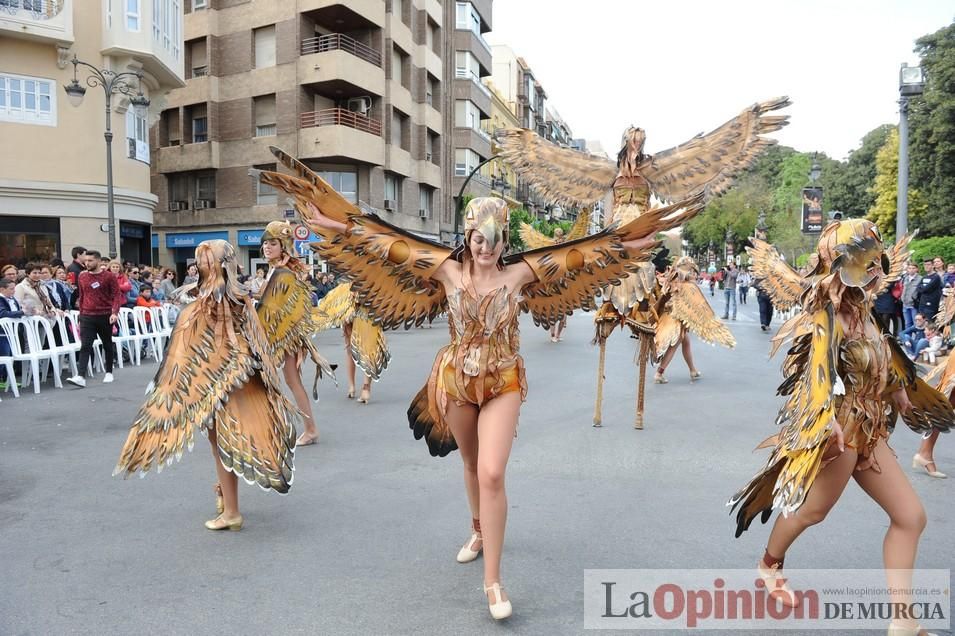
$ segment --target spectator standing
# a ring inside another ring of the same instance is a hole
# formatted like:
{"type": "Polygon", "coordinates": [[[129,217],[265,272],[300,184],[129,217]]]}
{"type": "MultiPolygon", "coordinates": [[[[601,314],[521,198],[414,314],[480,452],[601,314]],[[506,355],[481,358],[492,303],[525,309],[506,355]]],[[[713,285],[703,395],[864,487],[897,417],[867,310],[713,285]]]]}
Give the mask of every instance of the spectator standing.
{"type": "MultiPolygon", "coordinates": [[[[925,272],[920,281],[915,296],[915,303],[918,309],[918,312],[930,319],[937,314],[943,286],[941,277],[938,273],[934,271],[934,265],[933,261],[924,261],[925,272]]],[[[941,258],[936,259],[941,263],[941,258]]]]}
{"type": "Polygon", "coordinates": [[[194,263],[187,266],[187,274],[183,280],[183,285],[185,285],[198,282],[198,271],[197,267],[194,263]]]}
{"type": "Polygon", "coordinates": [[[15,295],[26,315],[40,315],[51,317],[56,316],[58,311],[51,299],[49,293],[43,282],[43,272],[47,265],[36,262],[31,262],[26,265],[27,277],[16,286],[15,295]]]}
{"type": "Polygon", "coordinates": [[[955,287],[955,263],[949,263],[947,266],[947,270],[943,278],[943,282],[945,287],[955,287]]]}
{"type": "Polygon", "coordinates": [[[898,335],[900,331],[898,327],[898,302],[894,296],[895,284],[884,291],[875,298],[874,309],[880,321],[885,329],[894,335],[898,335]]]}
{"type": "Polygon", "coordinates": [[[55,268],[52,273],[50,267],[43,267],[41,275],[48,294],[54,306],[61,311],[69,311],[72,307],[72,290],[67,283],[56,275],[54,273],[62,274],[65,279],[65,269],[61,266],[55,268]]]}
{"type": "Polygon", "coordinates": [[[757,284],[757,301],[759,308],[761,330],[764,332],[769,332],[771,322],[773,317],[774,309],[770,296],[767,294],[757,284]]]}
{"type": "Polygon", "coordinates": [[[913,262],[909,262],[906,267],[906,271],[901,280],[903,288],[901,300],[904,324],[905,329],[910,328],[914,323],[914,318],[917,310],[915,298],[921,278],[919,274],[917,265],[913,262]]]}
{"type": "Polygon", "coordinates": [[[748,270],[741,270],[737,279],[737,284],[739,291],[739,302],[742,304],[747,304],[748,291],[752,283],[752,276],[748,270]]]}
{"type": "Polygon", "coordinates": [[[111,272],[100,267],[100,253],[94,250],[86,252],[86,271],[80,274],[78,280],[81,344],[78,374],[66,380],[79,387],[86,387],[86,381],[83,374],[87,368],[96,335],[100,338],[105,356],[105,368],[104,383],[113,383],[113,374],[114,348],[112,342],[112,325],[116,323],[122,298],[115,277],[111,272]]]}
{"type": "Polygon", "coordinates": [[[85,270],[85,260],[86,248],[78,246],[71,250],[72,261],[67,268],[68,282],[75,287],[79,274],[85,270]]]}
{"type": "Polygon", "coordinates": [[[256,268],[255,275],[249,282],[249,287],[252,294],[258,296],[265,285],[265,270],[261,268],[256,268]]]}
{"type": "Polygon", "coordinates": [[[737,314],[736,291],[738,277],[739,273],[734,263],[731,261],[725,271],[723,281],[723,285],[725,301],[724,313],[722,317],[724,320],[729,317],[730,305],[732,305],[732,320],[736,320],[737,314]]]}
{"type": "Polygon", "coordinates": [[[171,301],[174,292],[176,288],[175,273],[172,269],[167,268],[163,270],[163,277],[160,286],[164,301],[171,301]]]}

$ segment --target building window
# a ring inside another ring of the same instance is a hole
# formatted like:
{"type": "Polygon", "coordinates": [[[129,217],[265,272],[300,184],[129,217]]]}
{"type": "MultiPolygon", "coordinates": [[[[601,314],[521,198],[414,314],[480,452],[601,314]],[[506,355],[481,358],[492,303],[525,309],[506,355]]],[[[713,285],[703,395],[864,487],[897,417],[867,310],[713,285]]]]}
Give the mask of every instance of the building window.
{"type": "MultiPolygon", "coordinates": [[[[256,205],[273,205],[277,203],[278,199],[276,190],[270,186],[257,179],[256,182],[256,205]]],[[[265,165],[258,165],[254,166],[256,169],[268,171],[276,171],[276,164],[267,164],[265,165]]]]}
{"type": "Polygon", "coordinates": [[[391,79],[397,83],[403,85],[403,65],[405,56],[403,54],[397,47],[393,47],[392,54],[391,75],[391,79]]]}
{"type": "Polygon", "coordinates": [[[181,211],[189,209],[189,176],[187,173],[169,174],[168,181],[168,206],[170,211],[181,211]]]}
{"type": "Polygon", "coordinates": [[[384,206],[386,210],[393,211],[400,207],[401,177],[392,173],[385,173],[384,198],[384,206]]]}
{"type": "Polygon", "coordinates": [[[481,115],[479,110],[475,104],[469,100],[455,100],[455,127],[470,128],[476,130],[480,130],[481,115]]]}
{"type": "Polygon", "coordinates": [[[54,81],[26,76],[7,74],[0,74],[0,121],[46,125],[56,126],[56,94],[54,81]]]}
{"type": "Polygon", "coordinates": [[[180,113],[179,109],[170,109],[163,112],[161,116],[160,143],[161,146],[164,138],[167,146],[179,146],[181,142],[180,131],[180,113]]]}
{"type": "Polygon", "coordinates": [[[476,10],[470,2],[456,2],[456,29],[465,30],[470,30],[481,37],[481,22],[480,17],[476,10]]]}
{"type": "MultiPolygon", "coordinates": [[[[180,58],[180,48],[179,44],[181,29],[181,0],[153,0],[153,39],[176,59],[180,58]]],[[[129,2],[133,0],[125,0],[129,2]]]]}
{"type": "Polygon", "coordinates": [[[423,185],[419,185],[419,216],[422,218],[426,218],[430,219],[432,217],[433,197],[433,188],[423,185]]]}
{"type": "Polygon", "coordinates": [[[207,109],[206,104],[196,104],[187,108],[188,113],[187,118],[188,125],[187,129],[191,135],[191,139],[190,143],[200,143],[208,141],[208,128],[207,109]]]}
{"type": "Polygon", "coordinates": [[[480,74],[480,67],[474,55],[468,51],[455,51],[456,73],[456,77],[461,78],[473,79],[479,82],[480,74]]]}
{"type": "Polygon", "coordinates": [[[353,203],[357,204],[358,200],[357,189],[357,172],[327,171],[316,171],[317,173],[347,200],[353,203]]]}
{"type": "Polygon", "coordinates": [[[191,77],[194,78],[207,76],[209,72],[207,49],[207,43],[205,38],[203,38],[187,43],[190,59],[191,77]]]}
{"type": "Polygon", "coordinates": [[[196,176],[196,199],[194,205],[194,209],[211,208],[215,208],[216,190],[216,185],[215,172],[210,173],[203,173],[196,176]]]}
{"type": "Polygon", "coordinates": [[[403,5],[402,0],[391,0],[391,13],[395,16],[397,16],[399,20],[402,18],[403,9],[403,5]]]}
{"type": "Polygon", "coordinates": [[[125,0],[126,10],[126,27],[128,31],[135,32],[140,32],[140,0],[125,0]]]}
{"type": "Polygon", "coordinates": [[[254,98],[254,110],[255,126],[254,137],[272,136],[276,135],[276,98],[275,94],[258,96],[254,98]]]}
{"type": "Polygon", "coordinates": [[[437,165],[440,165],[440,136],[428,130],[427,135],[427,142],[425,159],[437,165]]]}
{"type": "Polygon", "coordinates": [[[137,109],[130,105],[127,109],[126,114],[126,135],[129,158],[132,158],[144,162],[148,164],[150,160],[148,130],[147,119],[145,114],[141,115],[135,111],[137,109]]]}
{"type": "Polygon", "coordinates": [[[193,0],[193,10],[206,9],[208,5],[206,0],[193,0]]]}
{"type": "Polygon", "coordinates": [[[390,142],[393,146],[399,147],[407,151],[408,149],[406,142],[409,136],[406,130],[408,120],[407,116],[396,109],[392,109],[391,139],[390,142]]]}
{"type": "Polygon", "coordinates": [[[439,97],[438,92],[439,88],[438,81],[430,74],[428,74],[426,80],[426,103],[436,108],[436,105],[439,101],[439,97]]]}
{"type": "Polygon", "coordinates": [[[480,156],[472,150],[459,148],[455,150],[455,176],[468,176],[481,161],[480,156]]]}
{"type": "Polygon", "coordinates": [[[275,66],[276,60],[275,25],[254,29],[254,68],[263,68],[275,66]]]}

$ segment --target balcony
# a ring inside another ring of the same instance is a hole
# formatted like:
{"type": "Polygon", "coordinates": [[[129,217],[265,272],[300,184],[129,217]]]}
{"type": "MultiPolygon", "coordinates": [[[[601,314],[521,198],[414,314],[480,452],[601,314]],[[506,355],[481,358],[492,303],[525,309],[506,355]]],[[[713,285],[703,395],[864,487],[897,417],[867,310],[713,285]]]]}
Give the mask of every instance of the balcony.
{"type": "Polygon", "coordinates": [[[0,0],[0,37],[13,37],[68,45],[74,43],[73,24],[73,0],[0,0]]]}
{"type": "Polygon", "coordinates": [[[218,142],[210,142],[206,141],[175,146],[161,147],[156,153],[156,163],[159,173],[171,173],[198,170],[219,168],[219,151],[218,142]]]}
{"type": "Polygon", "coordinates": [[[467,148],[472,150],[483,158],[492,156],[491,138],[485,132],[475,128],[459,127],[455,127],[453,131],[453,140],[455,148],[467,148]]]}
{"type": "Polygon", "coordinates": [[[351,31],[372,26],[380,28],[384,27],[385,21],[385,3],[380,0],[350,0],[346,3],[341,0],[299,0],[297,10],[320,24],[331,25],[339,25],[342,30],[351,31]]]}
{"type": "Polygon", "coordinates": [[[330,34],[306,39],[301,42],[301,56],[298,63],[300,83],[304,85],[314,85],[316,89],[323,93],[336,95],[344,98],[369,94],[380,96],[384,94],[385,80],[382,66],[381,53],[354,39],[341,34],[330,34]]]}
{"type": "Polygon", "coordinates": [[[382,127],[379,121],[345,109],[333,108],[317,111],[302,113],[300,120],[299,143],[299,151],[302,158],[341,159],[357,161],[377,165],[383,165],[385,145],[381,135],[382,127]]]}
{"type": "Polygon", "coordinates": [[[482,37],[469,30],[463,30],[459,29],[454,32],[453,38],[456,51],[470,51],[480,66],[480,75],[490,75],[492,71],[492,54],[490,49],[482,37]]]}

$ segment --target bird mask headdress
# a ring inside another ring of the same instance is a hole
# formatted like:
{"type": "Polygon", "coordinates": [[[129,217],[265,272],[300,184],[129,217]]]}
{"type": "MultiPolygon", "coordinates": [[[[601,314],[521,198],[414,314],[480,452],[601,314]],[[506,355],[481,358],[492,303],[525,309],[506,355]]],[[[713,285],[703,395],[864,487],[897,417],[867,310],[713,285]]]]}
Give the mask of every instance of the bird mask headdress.
{"type": "Polygon", "coordinates": [[[292,225],[286,221],[273,221],[267,225],[261,237],[261,243],[273,239],[279,241],[284,253],[290,256],[295,256],[294,243],[294,238],[292,225]]]}
{"type": "Polygon", "coordinates": [[[505,199],[489,197],[480,197],[470,200],[465,211],[465,242],[469,241],[471,231],[477,231],[483,236],[492,250],[500,243],[507,244],[509,235],[509,208],[505,199]]]}
{"type": "Polygon", "coordinates": [[[846,287],[866,288],[875,280],[886,275],[890,269],[890,263],[884,249],[883,239],[876,225],[870,221],[862,219],[850,219],[831,223],[823,231],[818,244],[819,263],[816,269],[825,268],[819,274],[838,274],[841,281],[846,287]]]}
{"type": "Polygon", "coordinates": [[[680,279],[685,281],[692,280],[696,280],[699,276],[699,268],[695,260],[688,256],[682,256],[674,263],[673,268],[680,279]]]}

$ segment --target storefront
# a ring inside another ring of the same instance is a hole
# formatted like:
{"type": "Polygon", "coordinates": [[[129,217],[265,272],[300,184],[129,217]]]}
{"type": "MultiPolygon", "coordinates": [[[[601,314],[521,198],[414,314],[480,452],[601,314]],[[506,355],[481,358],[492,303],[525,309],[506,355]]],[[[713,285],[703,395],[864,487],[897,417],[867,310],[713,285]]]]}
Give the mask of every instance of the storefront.
{"type": "Polygon", "coordinates": [[[152,263],[151,244],[146,240],[150,235],[150,226],[143,224],[120,221],[119,225],[120,243],[120,255],[122,260],[138,264],[152,263]]]}
{"type": "Polygon", "coordinates": [[[201,242],[209,240],[229,240],[229,235],[227,231],[211,231],[209,232],[179,233],[166,233],[165,238],[167,250],[172,254],[177,274],[177,280],[182,280],[185,275],[187,264],[195,260],[195,249],[201,242]]]}
{"type": "Polygon", "coordinates": [[[0,216],[0,264],[15,263],[37,259],[47,261],[58,257],[63,259],[60,247],[60,219],[52,217],[5,216],[0,216]]]}
{"type": "Polygon", "coordinates": [[[261,238],[265,228],[261,229],[241,229],[237,230],[237,240],[239,263],[243,266],[244,273],[252,275],[256,266],[261,266],[262,262],[260,251],[261,238]]]}

